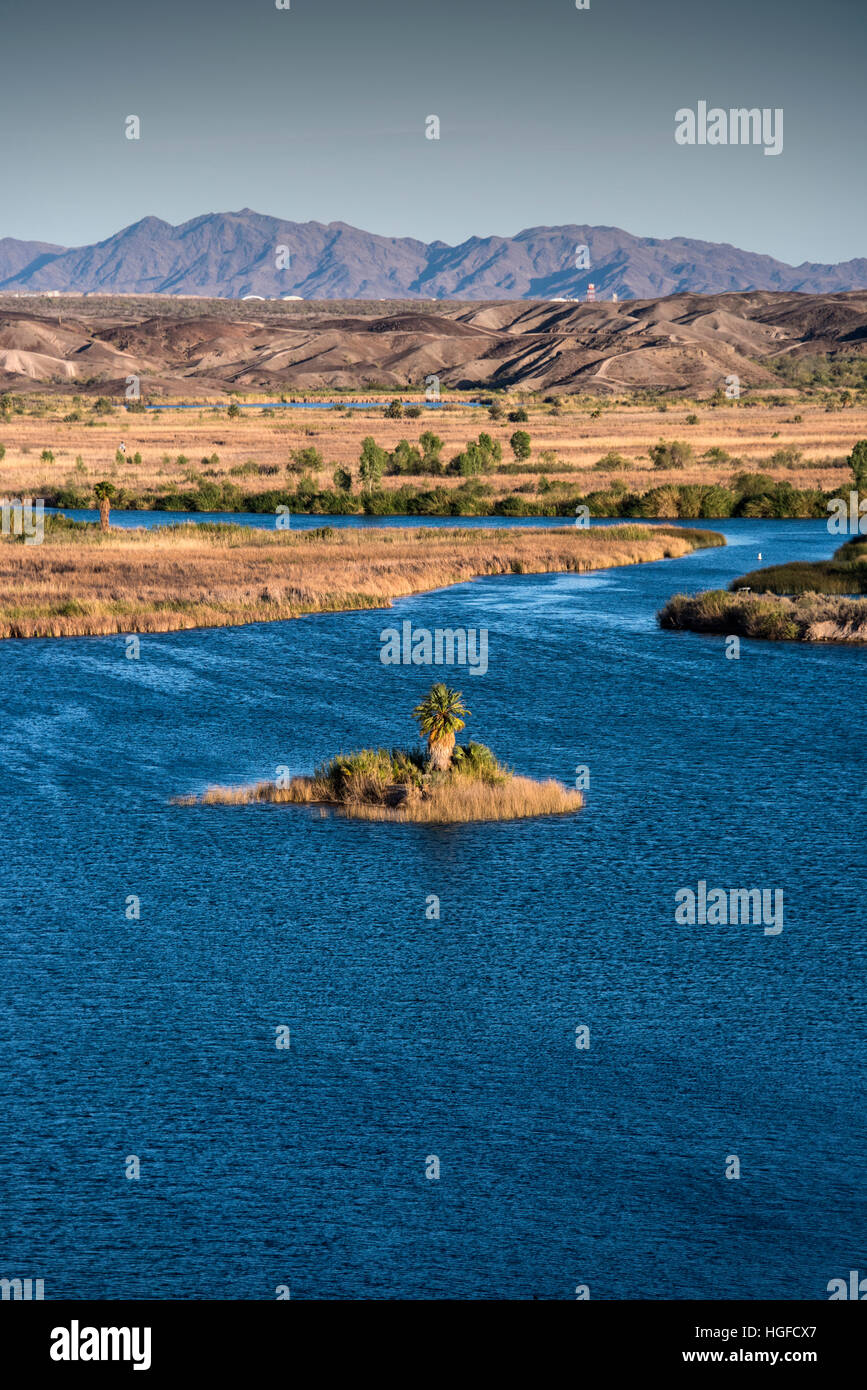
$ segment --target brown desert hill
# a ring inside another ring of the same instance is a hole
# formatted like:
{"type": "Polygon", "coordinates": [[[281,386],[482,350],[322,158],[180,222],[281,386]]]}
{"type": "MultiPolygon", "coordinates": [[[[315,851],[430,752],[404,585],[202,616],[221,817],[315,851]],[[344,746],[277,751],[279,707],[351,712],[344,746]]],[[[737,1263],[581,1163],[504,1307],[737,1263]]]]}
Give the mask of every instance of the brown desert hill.
{"type": "Polygon", "coordinates": [[[194,358],[203,350],[245,351],[250,345],[251,325],[220,321],[206,316],[178,321],[156,315],[138,324],[113,326],[95,331],[93,337],[114,346],[117,350],[145,355],[163,352],[170,361],[188,357],[194,358]]]}
{"type": "MultiPolygon", "coordinates": [[[[443,316],[435,314],[399,314],[385,319],[377,319],[365,327],[367,331],[375,333],[390,332],[405,332],[439,336],[443,336],[443,316]]],[[[450,318],[448,333],[449,337],[473,336],[474,330],[473,326],[463,323],[458,319],[450,318]]]]}
{"type": "Polygon", "coordinates": [[[444,388],[598,391],[660,387],[695,392],[715,389],[727,375],[736,374],[746,387],[777,383],[769,365],[777,355],[867,353],[867,290],[822,296],[760,291],[719,295],[675,295],[662,299],[585,303],[510,300],[484,305],[442,302],[421,311],[400,303],[313,304],[92,297],[34,302],[29,313],[0,299],[0,384],[4,389],[44,387],[110,392],[122,390],[128,374],[140,375],[144,394],[210,395],[234,390],[291,391],[372,389],[376,386],[419,389],[428,375],[438,375],[444,388]]]}
{"type": "Polygon", "coordinates": [[[867,313],[867,293],[854,291],[851,295],[808,297],[808,302],[790,301],[773,305],[763,319],[770,325],[778,327],[782,335],[789,333],[796,337],[808,335],[816,344],[833,342],[842,343],[852,336],[863,332],[867,313]]]}
{"type": "Polygon", "coordinates": [[[57,358],[37,353],[11,349],[0,349],[0,382],[14,385],[19,389],[32,388],[48,381],[58,384],[75,381],[75,370],[72,364],[57,358]]]}

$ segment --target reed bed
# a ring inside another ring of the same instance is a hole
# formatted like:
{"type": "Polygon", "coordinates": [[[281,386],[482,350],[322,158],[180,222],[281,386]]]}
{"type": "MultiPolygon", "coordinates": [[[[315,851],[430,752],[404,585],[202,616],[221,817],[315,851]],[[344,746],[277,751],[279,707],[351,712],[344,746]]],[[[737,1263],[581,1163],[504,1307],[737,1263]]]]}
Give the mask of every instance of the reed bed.
{"type": "Polygon", "coordinates": [[[681,556],[698,547],[725,543],[712,531],[635,523],[609,528],[462,529],[457,528],[261,530],[235,525],[185,523],[147,530],[115,528],[103,534],[96,525],[76,526],[49,523],[42,545],[26,546],[20,538],[0,539],[0,637],[53,637],[157,632],[290,619],[309,613],[388,608],[394,599],[490,575],[585,571],[681,556]]]}
{"type": "Polygon", "coordinates": [[[658,615],[659,626],[673,630],[689,630],[762,639],[807,642],[834,642],[859,644],[867,642],[867,600],[807,592],[792,599],[783,595],[734,593],[717,590],[691,595],[677,594],[668,601],[658,615]]]}
{"type": "Polygon", "coordinates": [[[356,802],[340,809],[349,818],[379,821],[450,824],[477,821],[497,821],[565,814],[579,810],[584,803],[581,793],[551,779],[541,782],[515,775],[503,785],[492,785],[478,782],[454,783],[435,790],[428,799],[407,802],[395,808],[356,802]]]}

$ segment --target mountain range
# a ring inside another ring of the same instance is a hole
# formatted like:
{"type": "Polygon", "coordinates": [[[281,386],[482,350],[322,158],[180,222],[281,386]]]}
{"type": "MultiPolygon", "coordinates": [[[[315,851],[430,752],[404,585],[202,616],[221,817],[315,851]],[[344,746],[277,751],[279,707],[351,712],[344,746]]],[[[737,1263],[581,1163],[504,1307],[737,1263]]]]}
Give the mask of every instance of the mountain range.
{"type": "Polygon", "coordinates": [[[592,281],[598,299],[645,299],[677,294],[711,294],[765,290],[821,294],[867,288],[867,257],[836,264],[806,263],[796,266],[728,245],[678,237],[665,239],[636,236],[617,228],[580,225],[529,228],[513,236],[472,237],[458,245],[371,234],[343,223],[290,222],[244,209],[238,212],[206,214],[177,226],[148,216],[100,242],[78,248],[0,238],[0,293],[76,293],[184,295],[236,299],[252,295],[266,298],[476,300],[584,298],[592,281]]]}

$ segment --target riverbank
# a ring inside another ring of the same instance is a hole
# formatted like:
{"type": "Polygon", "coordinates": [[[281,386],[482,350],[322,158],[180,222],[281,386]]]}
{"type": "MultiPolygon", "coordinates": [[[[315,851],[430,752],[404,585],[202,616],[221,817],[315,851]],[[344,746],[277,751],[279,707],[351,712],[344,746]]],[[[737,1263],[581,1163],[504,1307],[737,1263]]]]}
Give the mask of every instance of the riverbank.
{"type": "Polygon", "coordinates": [[[791,562],[753,571],[730,582],[729,591],[713,590],[691,595],[677,594],[670,599],[657,615],[660,626],[672,630],[689,630],[774,640],[864,643],[867,639],[867,601],[856,596],[867,593],[867,538],[858,535],[841,545],[830,560],[791,562]]]}
{"type": "MultiPolygon", "coordinates": [[[[311,478],[294,487],[244,488],[232,481],[219,484],[199,480],[194,486],[137,490],[118,483],[112,504],[115,510],[199,513],[244,513],[274,516],[280,508],[293,515],[390,517],[395,516],[435,517],[572,518],[582,506],[593,519],[718,520],[741,517],[755,519],[816,519],[828,517],[830,504],[845,497],[846,488],[795,487],[790,481],[775,479],[768,474],[743,472],[716,483],[663,483],[641,490],[614,476],[607,485],[584,491],[576,489],[575,480],[537,476],[529,483],[510,487],[496,477],[459,481],[453,478],[427,485],[404,481],[363,493],[318,486],[311,478]]],[[[28,495],[41,496],[48,506],[73,510],[93,509],[96,504],[93,489],[74,484],[58,487],[36,482],[28,495]]]]}
{"type": "Polygon", "coordinates": [[[15,538],[0,539],[0,637],[53,637],[155,632],[291,619],[310,613],[391,607],[392,600],[489,575],[587,571],[682,556],[696,549],[726,543],[715,531],[664,526],[569,527],[501,530],[442,528],[388,530],[319,528],[307,531],[259,530],[235,524],[189,523],[146,530],[112,529],[103,534],[97,525],[47,519],[43,544],[30,546],[15,538]]]}
{"type": "Polygon", "coordinates": [[[445,824],[514,819],[571,813],[583,806],[583,794],[550,778],[542,782],[516,775],[502,766],[486,746],[473,743],[455,749],[453,766],[445,773],[428,772],[423,755],[415,751],[368,749],[338,757],[312,775],[292,778],[284,785],[267,781],[239,787],[212,786],[199,796],[177,797],[172,804],[184,806],[234,806],[256,804],[289,804],[325,807],[349,819],[445,824]]]}

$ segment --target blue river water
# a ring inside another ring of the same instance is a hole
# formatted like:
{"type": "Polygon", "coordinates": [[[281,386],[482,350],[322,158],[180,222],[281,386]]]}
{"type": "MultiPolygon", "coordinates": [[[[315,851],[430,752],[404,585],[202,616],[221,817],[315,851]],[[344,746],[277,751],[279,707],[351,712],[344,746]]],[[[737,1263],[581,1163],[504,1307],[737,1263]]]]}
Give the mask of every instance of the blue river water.
{"type": "Polygon", "coordinates": [[[670,593],[722,586],[757,563],[829,555],[834,543],[822,522],[718,522],[730,545],[676,560],[585,575],[493,577],[400,601],[389,611],[143,637],[134,661],[120,637],[0,642],[0,826],[5,859],[0,909],[0,1011],[5,1061],[0,1089],[0,1277],[44,1278],[46,1298],[273,1299],[284,1285],[295,1299],[570,1299],[585,1284],[592,1299],[827,1298],[827,1281],[867,1267],[865,1230],[864,761],[863,649],[742,642],[739,661],[726,659],[724,639],[659,631],[654,614],[670,593]],[[379,633],[407,618],[417,627],[488,627],[488,673],[448,672],[473,711],[467,730],[521,773],[573,782],[579,765],[590,770],[586,807],[566,818],[439,828],[349,822],[305,807],[172,807],[174,794],[309,769],[339,749],[412,741],[411,708],[439,672],[381,664],[379,633]],[[699,884],[782,890],[785,926],[678,924],[674,894],[699,884]]]}

